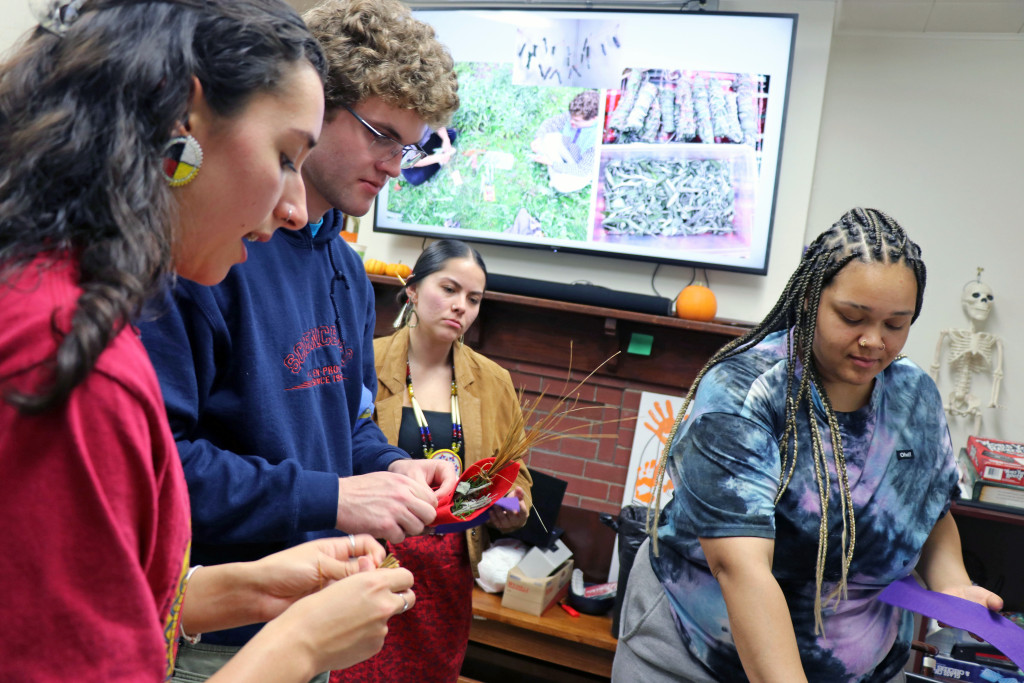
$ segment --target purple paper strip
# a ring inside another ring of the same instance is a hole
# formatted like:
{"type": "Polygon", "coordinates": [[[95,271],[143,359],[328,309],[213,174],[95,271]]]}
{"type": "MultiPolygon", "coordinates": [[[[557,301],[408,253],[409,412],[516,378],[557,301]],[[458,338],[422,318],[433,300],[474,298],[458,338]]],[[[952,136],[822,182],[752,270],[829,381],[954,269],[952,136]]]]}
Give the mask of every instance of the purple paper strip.
{"type": "Polygon", "coordinates": [[[1019,667],[1024,667],[1024,630],[1011,621],[979,604],[960,598],[927,590],[918,584],[914,577],[907,577],[891,584],[879,594],[878,599],[888,604],[916,612],[950,626],[962,629],[979,637],[995,647],[1019,667]]]}
{"type": "MultiPolygon", "coordinates": [[[[433,528],[433,534],[446,534],[461,531],[481,525],[487,522],[490,516],[485,512],[472,519],[466,521],[440,525],[433,528]]],[[[486,509],[490,509],[490,507],[499,507],[514,513],[519,512],[519,500],[514,496],[507,496],[501,498],[486,509]]]]}

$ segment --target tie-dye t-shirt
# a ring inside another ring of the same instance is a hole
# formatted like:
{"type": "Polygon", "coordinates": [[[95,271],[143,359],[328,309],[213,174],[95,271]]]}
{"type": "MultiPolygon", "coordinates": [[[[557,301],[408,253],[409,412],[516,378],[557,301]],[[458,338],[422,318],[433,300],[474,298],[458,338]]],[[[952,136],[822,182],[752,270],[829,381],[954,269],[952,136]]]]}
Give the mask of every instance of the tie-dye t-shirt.
{"type": "MultiPolygon", "coordinates": [[[[877,377],[869,403],[859,411],[837,414],[854,504],[857,543],[848,575],[848,598],[823,607],[824,635],[814,635],[815,570],[821,512],[805,408],[797,417],[799,440],[795,473],[777,507],[774,501],[781,481],[780,439],[785,423],[786,332],[770,335],[754,348],[711,369],[702,381],[690,414],[674,440],[668,468],[677,492],[665,509],[664,525],[659,530],[660,555],[650,559],[671,600],[680,634],[690,651],[723,681],[747,681],[734,646],[725,604],[718,583],[709,571],[697,537],[759,537],[775,539],[773,570],[788,603],[805,672],[811,682],[889,681],[904,665],[912,635],[912,616],[874,599],[881,588],[913,571],[923,545],[935,523],[947,512],[958,477],[940,396],[932,380],[910,360],[897,360],[877,377]]],[[[816,393],[815,410],[830,470],[829,542],[823,592],[827,595],[840,579],[842,545],[840,504],[827,421],[816,393]]]]}

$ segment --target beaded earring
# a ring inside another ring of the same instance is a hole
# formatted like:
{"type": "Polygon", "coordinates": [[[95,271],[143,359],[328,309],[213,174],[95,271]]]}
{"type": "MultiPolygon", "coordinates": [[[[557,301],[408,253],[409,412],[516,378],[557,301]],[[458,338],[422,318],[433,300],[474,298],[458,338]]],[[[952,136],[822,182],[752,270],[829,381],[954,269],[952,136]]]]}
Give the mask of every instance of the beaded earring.
{"type": "Polygon", "coordinates": [[[58,37],[63,37],[77,20],[82,10],[85,0],[60,0],[56,2],[44,2],[40,0],[30,0],[29,8],[38,20],[40,27],[58,37]]]}
{"type": "Polygon", "coordinates": [[[163,160],[161,169],[165,179],[171,187],[181,187],[195,179],[203,162],[203,153],[198,141],[190,134],[172,137],[165,146],[162,153],[163,160]]]}

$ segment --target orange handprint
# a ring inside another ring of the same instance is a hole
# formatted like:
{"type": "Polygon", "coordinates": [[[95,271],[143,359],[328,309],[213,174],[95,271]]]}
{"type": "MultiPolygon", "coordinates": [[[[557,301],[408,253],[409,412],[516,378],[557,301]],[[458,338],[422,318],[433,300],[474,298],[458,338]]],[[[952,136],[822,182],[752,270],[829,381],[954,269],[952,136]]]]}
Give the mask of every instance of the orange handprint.
{"type": "MultiPolygon", "coordinates": [[[[638,468],[637,479],[634,487],[633,498],[643,504],[649,504],[653,499],[656,486],[656,478],[657,458],[644,460],[638,468]]],[[[666,477],[663,484],[662,491],[662,495],[670,494],[674,488],[671,480],[666,477]]]]}
{"type": "Polygon", "coordinates": [[[667,443],[668,437],[671,432],[674,422],[675,414],[673,410],[671,400],[666,400],[664,411],[661,404],[655,402],[653,408],[648,410],[648,414],[654,424],[644,422],[644,427],[651,431],[663,445],[667,443]]]}

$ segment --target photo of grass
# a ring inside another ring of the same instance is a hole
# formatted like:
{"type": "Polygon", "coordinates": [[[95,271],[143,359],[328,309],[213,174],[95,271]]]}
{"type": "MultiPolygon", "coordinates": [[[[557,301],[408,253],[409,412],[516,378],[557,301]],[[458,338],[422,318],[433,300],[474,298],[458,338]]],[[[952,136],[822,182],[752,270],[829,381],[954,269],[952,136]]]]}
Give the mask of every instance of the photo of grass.
{"type": "Polygon", "coordinates": [[[583,89],[572,87],[531,86],[512,85],[512,64],[459,62],[455,68],[459,78],[460,107],[450,127],[456,131],[455,154],[431,179],[420,185],[412,186],[401,176],[389,182],[381,198],[388,212],[399,215],[402,222],[421,225],[579,241],[588,240],[588,218],[594,195],[592,184],[576,192],[563,194],[550,187],[547,166],[531,161],[530,144],[539,125],[553,115],[566,112],[569,102],[583,89]]]}

